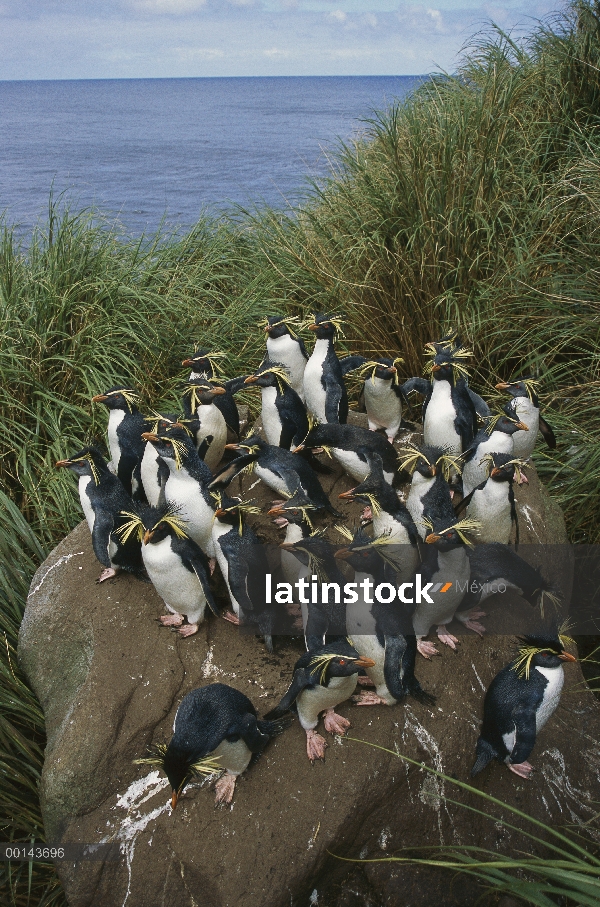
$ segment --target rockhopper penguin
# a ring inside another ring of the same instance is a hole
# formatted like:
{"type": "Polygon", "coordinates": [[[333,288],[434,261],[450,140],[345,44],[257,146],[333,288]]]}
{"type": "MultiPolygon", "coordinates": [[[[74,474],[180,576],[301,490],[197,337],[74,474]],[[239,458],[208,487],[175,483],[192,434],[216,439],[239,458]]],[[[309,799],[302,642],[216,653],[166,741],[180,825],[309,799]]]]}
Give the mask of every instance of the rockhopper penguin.
{"type": "Polygon", "coordinates": [[[268,443],[274,446],[278,446],[289,450],[291,446],[296,446],[302,443],[309,430],[308,416],[303,402],[292,386],[287,370],[267,359],[253,375],[247,377],[244,383],[250,386],[260,388],[262,400],[261,413],[262,426],[268,443]]]}
{"type": "Polygon", "coordinates": [[[187,637],[197,633],[199,624],[203,621],[207,604],[216,616],[220,616],[220,611],[215,602],[209,584],[209,567],[207,558],[195,542],[187,536],[184,521],[180,519],[176,507],[168,504],[158,508],[139,506],[134,512],[124,511],[120,515],[128,520],[115,531],[124,543],[131,534],[136,534],[142,545],[142,557],[148,576],[170,613],[159,618],[161,625],[176,628],[181,636],[187,637]]]}
{"type": "Polygon", "coordinates": [[[103,403],[109,411],[109,417],[107,429],[108,443],[111,459],[111,464],[115,473],[121,481],[126,491],[133,496],[134,500],[143,500],[143,490],[141,486],[140,463],[144,453],[145,446],[141,436],[143,432],[149,430],[149,424],[138,408],[141,401],[139,395],[133,390],[124,386],[116,386],[92,398],[92,403],[103,403]]]}
{"type": "Polygon", "coordinates": [[[200,456],[214,473],[222,458],[227,440],[227,425],[223,414],[216,405],[216,399],[226,394],[225,388],[211,383],[207,379],[196,378],[189,381],[183,390],[182,403],[186,419],[191,420],[197,420],[194,425],[195,443],[200,456]]]}
{"type": "Polygon", "coordinates": [[[224,389],[225,393],[215,398],[215,405],[222,413],[228,427],[235,436],[239,438],[240,432],[239,413],[233,396],[243,385],[246,376],[236,378],[228,380],[219,376],[220,369],[218,365],[218,360],[225,357],[225,353],[215,352],[208,352],[200,348],[190,356],[182,361],[182,365],[193,368],[188,379],[191,381],[198,378],[205,378],[211,383],[224,389]]]}
{"type": "Polygon", "coordinates": [[[314,314],[314,322],[308,325],[308,329],[315,332],[315,345],[306,366],[303,379],[304,397],[308,411],[318,422],[346,423],[348,412],[348,399],[341,366],[335,351],[334,344],[336,336],[341,330],[342,320],[340,315],[314,314]]]}
{"type": "Polygon", "coordinates": [[[556,439],[552,429],[541,415],[539,401],[536,391],[539,381],[534,380],[532,376],[525,376],[512,382],[501,382],[496,385],[496,389],[506,391],[510,394],[512,399],[505,405],[504,410],[506,414],[527,426],[527,434],[522,430],[517,432],[513,435],[514,455],[522,459],[528,459],[533,452],[539,430],[542,434],[548,447],[552,449],[556,449],[556,439]]]}
{"type": "Polygon", "coordinates": [[[273,737],[281,733],[290,722],[260,720],[253,705],[244,694],[224,684],[216,683],[192,691],[184,697],[176,713],[170,744],[154,746],[155,755],[135,760],[136,764],[158,765],[166,774],[172,789],[171,805],[174,810],[185,787],[195,776],[207,777],[226,770],[215,783],[216,796],[215,805],[232,803],[237,777],[245,771],[254,756],[258,756],[273,737]]]}
{"type": "Polygon", "coordinates": [[[403,393],[399,384],[398,367],[404,360],[398,356],[395,360],[387,358],[368,361],[361,366],[358,375],[364,378],[363,390],[369,430],[376,431],[383,428],[390,443],[393,442],[401,426],[403,393]]]}
{"type": "MultiPolygon", "coordinates": [[[[161,459],[154,446],[141,438],[145,446],[140,466],[141,480],[148,504],[152,507],[158,506],[169,471],[167,466],[161,459]]],[[[145,430],[156,435],[162,434],[178,421],[177,414],[172,413],[168,414],[154,414],[154,421],[147,419],[149,427],[145,430]]]]}
{"type": "Polygon", "coordinates": [[[307,651],[296,661],[292,682],[279,704],[265,716],[266,720],[278,719],[291,710],[295,704],[300,723],[306,733],[308,759],[314,763],[315,759],[324,759],[327,742],[315,731],[320,714],[324,712],[324,727],[330,734],[344,735],[350,726],[350,721],[335,713],[335,707],[350,698],[356,687],[359,669],[372,667],[374,663],[371,659],[362,656],[346,641],[340,641],[307,651]]]}
{"type": "Polygon", "coordinates": [[[298,317],[276,315],[266,319],[264,330],[267,336],[266,342],[267,358],[273,363],[280,363],[288,372],[291,386],[298,396],[304,401],[303,377],[308,357],[304,342],[296,332],[301,327],[298,317]]]}
{"type": "Polygon", "coordinates": [[[515,548],[519,542],[519,527],[513,485],[515,474],[522,482],[527,480],[521,470],[525,463],[509,454],[490,453],[483,456],[489,476],[467,495],[455,508],[457,515],[466,509],[468,517],[479,522],[480,528],[477,541],[481,544],[496,542],[509,545],[514,523],[516,533],[515,548]]]}
{"type": "Polygon", "coordinates": [[[472,776],[478,774],[494,759],[506,763],[509,769],[521,778],[529,779],[533,769],[528,759],[535,745],[537,735],[558,706],[564,681],[563,662],[576,662],[576,658],[565,650],[571,640],[566,636],[541,634],[523,637],[516,658],[496,675],[485,695],[483,724],[476,748],[477,757],[471,772],[472,776]]]}
{"type": "Polygon", "coordinates": [[[487,453],[505,453],[514,457],[514,447],[513,436],[518,430],[528,431],[527,426],[523,423],[500,412],[490,417],[486,424],[477,434],[469,446],[465,449],[462,459],[464,464],[462,472],[463,488],[463,496],[468,496],[472,490],[487,478],[487,462],[484,458],[487,453]]]}
{"type": "Polygon", "coordinates": [[[354,481],[362,482],[368,477],[371,468],[368,460],[378,453],[381,459],[384,478],[390,485],[399,478],[398,454],[392,444],[382,435],[354,425],[326,423],[313,425],[301,445],[294,450],[298,452],[305,448],[321,449],[333,456],[354,481]]]}
{"type": "Polygon", "coordinates": [[[415,524],[421,538],[424,539],[428,531],[423,523],[423,515],[426,511],[430,519],[451,520],[454,515],[452,494],[448,481],[451,468],[459,474],[460,470],[459,461],[446,453],[442,448],[409,445],[399,450],[402,468],[412,475],[406,506],[415,524]]]}
{"type": "Polygon", "coordinates": [[[91,533],[94,554],[104,568],[96,582],[102,582],[116,575],[119,570],[138,574],[142,569],[141,545],[137,536],[122,542],[115,532],[125,520],[119,513],[124,510],[131,511],[134,505],[132,499],[117,476],[110,472],[104,459],[97,449],[90,447],[86,447],[68,459],[56,461],[56,467],[68,468],[79,477],[79,493],[81,505],[91,533]]]}

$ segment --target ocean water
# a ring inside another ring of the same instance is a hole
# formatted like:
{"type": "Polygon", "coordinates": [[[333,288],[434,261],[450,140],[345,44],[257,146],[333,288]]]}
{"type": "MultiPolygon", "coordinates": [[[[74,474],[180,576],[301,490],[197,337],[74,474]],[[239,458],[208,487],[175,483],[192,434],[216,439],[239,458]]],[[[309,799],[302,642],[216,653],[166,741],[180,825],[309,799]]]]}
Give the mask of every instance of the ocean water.
{"type": "Polygon", "coordinates": [[[131,235],[154,232],[163,219],[169,227],[190,227],[206,207],[217,210],[236,205],[253,207],[262,203],[279,206],[298,201],[309,179],[326,175],[331,151],[366,128],[363,120],[414,89],[424,77],[275,77],[271,78],[222,78],[0,82],[0,210],[22,235],[46,215],[51,187],[55,198],[63,193],[72,210],[94,205],[111,218],[116,217],[131,235]]]}

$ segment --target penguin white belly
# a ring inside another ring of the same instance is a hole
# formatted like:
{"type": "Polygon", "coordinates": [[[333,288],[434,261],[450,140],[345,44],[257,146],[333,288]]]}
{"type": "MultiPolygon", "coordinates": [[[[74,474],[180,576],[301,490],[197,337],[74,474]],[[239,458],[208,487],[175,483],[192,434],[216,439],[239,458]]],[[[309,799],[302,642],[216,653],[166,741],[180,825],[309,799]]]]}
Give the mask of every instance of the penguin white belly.
{"type": "Polygon", "coordinates": [[[417,605],[413,617],[413,626],[417,637],[426,636],[433,625],[445,625],[451,621],[466,594],[470,575],[470,564],[469,559],[463,546],[438,555],[438,568],[429,580],[434,586],[438,583],[444,584],[451,581],[452,587],[446,592],[433,592],[430,588],[427,593],[434,603],[423,601],[417,605]]]}
{"type": "Polygon", "coordinates": [[[454,424],[456,417],[456,413],[451,395],[451,386],[449,382],[444,380],[434,380],[432,393],[426,409],[423,431],[425,445],[446,448],[451,455],[458,456],[462,451],[462,442],[454,424]]]}
{"type": "Polygon", "coordinates": [[[370,427],[382,427],[395,436],[400,426],[402,413],[401,399],[393,391],[391,381],[375,377],[366,381],[364,386],[365,404],[370,427]]]}
{"type": "MultiPolygon", "coordinates": [[[[356,591],[359,599],[355,602],[347,604],[346,609],[346,622],[348,635],[353,637],[367,634],[374,635],[376,630],[376,624],[371,612],[372,603],[365,602],[363,590],[359,584],[366,579],[373,581],[373,577],[369,574],[355,571],[354,582],[358,584],[356,591]]],[[[373,589],[371,586],[371,597],[373,597],[373,589]]]]}
{"type": "Polygon", "coordinates": [[[252,753],[241,737],[238,741],[234,742],[223,740],[215,750],[210,755],[213,757],[218,757],[220,766],[225,769],[231,774],[237,776],[244,772],[248,765],[252,757],[252,753]]]}
{"type": "Polygon", "coordinates": [[[276,473],[261,465],[257,462],[255,464],[254,471],[257,477],[261,479],[268,487],[284,497],[289,497],[292,492],[288,489],[285,481],[278,475],[276,473]]]}
{"type": "Polygon", "coordinates": [[[213,510],[204,499],[198,482],[181,469],[170,473],[165,489],[165,494],[167,501],[180,507],[179,516],[187,523],[186,532],[201,548],[207,557],[214,557],[214,550],[211,535],[214,514],[213,510]]]}
{"type": "Polygon", "coordinates": [[[214,404],[207,405],[199,405],[196,410],[196,415],[200,422],[200,426],[194,438],[198,449],[205,438],[212,437],[212,440],[204,457],[204,461],[213,473],[221,461],[227,440],[227,428],[225,420],[221,412],[214,404]]]}
{"type": "Polygon", "coordinates": [[[508,495],[510,487],[509,482],[498,482],[489,478],[484,488],[475,492],[467,510],[468,517],[481,522],[481,527],[477,536],[478,543],[487,543],[498,542],[504,544],[509,544],[512,528],[511,507],[508,495]]]}
{"type": "Polygon", "coordinates": [[[81,505],[91,534],[93,531],[95,520],[95,516],[94,511],[87,493],[88,485],[94,480],[89,476],[80,476],[79,478],[78,487],[81,505]]]}
{"type": "Polygon", "coordinates": [[[299,343],[292,338],[288,333],[278,338],[273,339],[269,337],[266,346],[270,361],[282,364],[287,370],[290,376],[292,387],[304,401],[304,394],[303,379],[307,361],[301,350],[299,343]]]}
{"type": "Polygon", "coordinates": [[[151,444],[147,442],[140,466],[140,471],[143,489],[149,504],[154,507],[158,505],[160,490],[160,486],[158,482],[158,464],[159,456],[156,451],[155,447],[151,444]]]}
{"type": "Polygon", "coordinates": [[[528,397],[518,397],[514,399],[512,409],[520,421],[527,425],[528,431],[520,430],[513,434],[513,446],[515,458],[528,459],[534,450],[539,429],[539,410],[528,397]]]}
{"type": "Polygon", "coordinates": [[[307,408],[312,415],[320,422],[327,422],[325,411],[326,399],[326,392],[322,382],[323,367],[329,348],[329,341],[325,339],[317,339],[311,356],[306,365],[303,380],[304,396],[307,408]]]}
{"type": "Polygon", "coordinates": [[[299,721],[304,730],[314,729],[318,723],[320,713],[330,708],[334,708],[352,695],[357,686],[357,673],[344,677],[331,677],[327,686],[318,685],[312,689],[305,689],[299,695],[296,701],[299,721]]]}
{"type": "Polygon", "coordinates": [[[108,446],[110,453],[112,466],[115,474],[117,474],[120,460],[120,449],[119,440],[117,434],[117,430],[125,417],[126,414],[124,410],[110,410],[107,431],[108,446]]]}
{"type": "MultiPolygon", "coordinates": [[[[364,481],[368,475],[370,470],[368,464],[363,460],[353,451],[334,447],[332,450],[333,455],[347,473],[354,479],[360,482],[364,481]]],[[[384,477],[387,477],[384,472],[384,477]]]]}
{"type": "Polygon", "coordinates": [[[542,729],[557,707],[559,702],[564,681],[564,673],[562,665],[554,668],[545,668],[537,665],[535,669],[547,679],[547,684],[545,688],[542,701],[536,713],[536,734],[542,729]]]}
{"type": "Polygon", "coordinates": [[[276,406],[277,390],[275,387],[266,387],[261,389],[262,402],[261,413],[261,418],[264,432],[268,443],[275,446],[279,446],[281,437],[282,425],[278,410],[276,406]]]}
{"type": "Polygon", "coordinates": [[[426,478],[416,471],[413,474],[406,505],[408,510],[412,517],[421,538],[424,539],[428,531],[422,522],[424,509],[423,498],[434,484],[436,478],[426,478]]]}
{"type": "Polygon", "coordinates": [[[385,648],[380,645],[376,635],[363,636],[352,636],[352,645],[361,656],[369,658],[375,662],[374,666],[365,669],[368,676],[375,686],[377,695],[384,699],[388,705],[394,705],[396,701],[387,687],[384,676],[385,648]]]}
{"type": "Polygon", "coordinates": [[[219,543],[219,539],[230,531],[232,527],[230,524],[222,523],[219,519],[215,519],[212,528],[212,539],[215,556],[228,590],[233,610],[238,618],[240,614],[240,604],[232,593],[229,578],[229,563],[219,543]]]}
{"type": "Polygon", "coordinates": [[[462,474],[463,482],[463,491],[464,497],[478,485],[486,479],[487,473],[487,463],[479,464],[486,453],[501,453],[512,454],[514,450],[512,436],[504,432],[498,431],[492,431],[490,437],[479,444],[473,456],[464,466],[462,474]]]}
{"type": "Polygon", "coordinates": [[[191,623],[196,623],[203,619],[206,601],[203,589],[195,574],[184,567],[179,556],[172,550],[170,536],[159,542],[142,546],[142,556],[148,575],[158,594],[171,609],[187,616],[191,623]]]}

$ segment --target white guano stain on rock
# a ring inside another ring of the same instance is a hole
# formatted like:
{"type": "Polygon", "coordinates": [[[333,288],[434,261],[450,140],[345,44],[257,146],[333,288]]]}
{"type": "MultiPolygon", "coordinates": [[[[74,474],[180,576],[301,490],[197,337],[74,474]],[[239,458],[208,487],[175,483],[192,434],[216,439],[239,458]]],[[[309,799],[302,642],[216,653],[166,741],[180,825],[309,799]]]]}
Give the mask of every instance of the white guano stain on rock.
{"type": "MultiPolygon", "coordinates": [[[[443,772],[443,765],[441,752],[437,742],[430,733],[418,720],[412,711],[407,706],[406,711],[405,727],[414,734],[421,746],[431,757],[434,769],[439,772],[443,772]]],[[[437,814],[440,843],[444,844],[441,815],[441,810],[444,794],[444,784],[443,780],[427,772],[421,786],[419,797],[422,802],[434,808],[437,814]]]]}
{"type": "Polygon", "coordinates": [[[546,758],[541,764],[540,771],[562,812],[563,805],[568,812],[572,821],[579,825],[586,825],[586,829],[595,839],[600,841],[600,832],[594,830],[589,820],[598,813],[590,792],[576,787],[571,782],[567,775],[566,764],[563,754],[556,748],[546,749],[542,754],[542,759],[546,758]],[[576,812],[575,808],[587,815],[583,816],[576,812]],[[559,799],[559,795],[562,800],[562,807],[559,799]]]}
{"type": "Polygon", "coordinates": [[[38,584],[28,593],[28,599],[36,594],[42,586],[49,574],[58,567],[72,559],[74,557],[79,556],[84,554],[83,550],[61,556],[59,559],[46,570],[38,584]]]}

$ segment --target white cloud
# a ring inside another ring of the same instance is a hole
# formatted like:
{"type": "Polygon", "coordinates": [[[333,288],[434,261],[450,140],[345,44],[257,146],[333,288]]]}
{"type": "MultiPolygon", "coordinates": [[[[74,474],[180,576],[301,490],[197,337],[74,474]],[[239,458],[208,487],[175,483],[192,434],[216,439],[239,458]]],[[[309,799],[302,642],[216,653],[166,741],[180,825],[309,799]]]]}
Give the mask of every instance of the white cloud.
{"type": "Polygon", "coordinates": [[[196,60],[214,60],[224,57],[224,51],[218,48],[192,47],[174,47],[173,51],[182,62],[190,62],[196,60]]]}
{"type": "Polygon", "coordinates": [[[265,57],[273,59],[282,58],[286,58],[290,56],[289,51],[279,49],[280,48],[275,48],[266,49],[262,52],[265,57]]]}
{"type": "Polygon", "coordinates": [[[376,28],[378,24],[378,20],[376,16],[371,13],[367,13],[364,17],[365,23],[372,28],[376,28]]]}
{"type": "Polygon", "coordinates": [[[345,23],[347,20],[347,15],[343,10],[337,9],[339,10],[331,11],[327,16],[327,18],[332,21],[336,21],[340,23],[345,23]]]}
{"type": "Polygon", "coordinates": [[[160,14],[183,15],[194,12],[205,6],[207,0],[131,0],[131,6],[135,9],[143,12],[160,14]]]}

